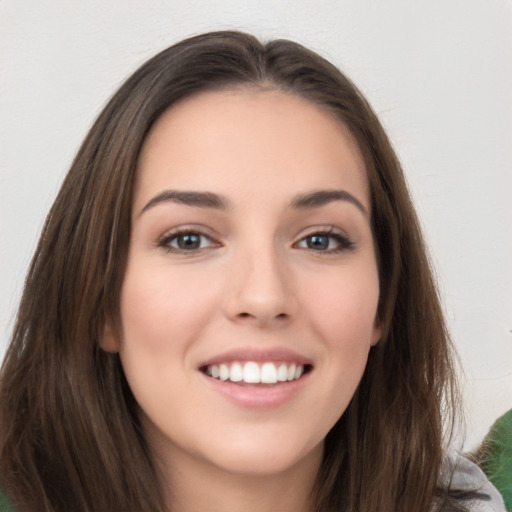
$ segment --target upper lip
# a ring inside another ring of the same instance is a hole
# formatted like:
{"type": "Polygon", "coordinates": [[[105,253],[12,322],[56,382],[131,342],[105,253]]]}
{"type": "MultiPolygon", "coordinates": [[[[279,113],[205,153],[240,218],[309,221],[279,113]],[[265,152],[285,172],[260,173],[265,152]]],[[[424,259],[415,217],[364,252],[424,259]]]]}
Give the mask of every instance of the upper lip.
{"type": "Polygon", "coordinates": [[[284,348],[275,348],[271,349],[253,348],[241,348],[230,350],[207,359],[201,362],[200,368],[223,363],[250,361],[259,362],[280,362],[293,363],[301,365],[312,365],[312,360],[292,350],[284,348]]]}

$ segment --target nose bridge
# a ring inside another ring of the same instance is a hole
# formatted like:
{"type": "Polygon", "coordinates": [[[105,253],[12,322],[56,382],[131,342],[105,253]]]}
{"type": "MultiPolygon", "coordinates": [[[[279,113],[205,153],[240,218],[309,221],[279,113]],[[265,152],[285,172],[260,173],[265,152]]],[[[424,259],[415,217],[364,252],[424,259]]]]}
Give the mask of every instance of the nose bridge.
{"type": "Polygon", "coordinates": [[[287,262],[285,251],[278,248],[274,240],[267,238],[263,240],[254,240],[238,248],[233,256],[230,288],[227,304],[228,315],[233,318],[252,318],[260,324],[266,323],[276,319],[286,319],[293,313],[294,305],[292,278],[287,262]]]}

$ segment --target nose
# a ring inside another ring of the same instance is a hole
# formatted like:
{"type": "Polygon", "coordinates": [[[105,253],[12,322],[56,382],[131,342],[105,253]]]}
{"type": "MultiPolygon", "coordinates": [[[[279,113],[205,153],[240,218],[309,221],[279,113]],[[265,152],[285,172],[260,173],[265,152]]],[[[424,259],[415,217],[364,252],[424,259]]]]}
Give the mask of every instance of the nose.
{"type": "Polygon", "coordinates": [[[226,314],[230,320],[238,322],[248,322],[260,327],[283,325],[290,321],[297,312],[297,305],[291,272],[286,263],[286,258],[278,255],[275,249],[268,248],[267,250],[259,250],[255,252],[241,254],[236,257],[236,261],[231,262],[228,287],[229,291],[226,297],[224,308],[226,314]]]}

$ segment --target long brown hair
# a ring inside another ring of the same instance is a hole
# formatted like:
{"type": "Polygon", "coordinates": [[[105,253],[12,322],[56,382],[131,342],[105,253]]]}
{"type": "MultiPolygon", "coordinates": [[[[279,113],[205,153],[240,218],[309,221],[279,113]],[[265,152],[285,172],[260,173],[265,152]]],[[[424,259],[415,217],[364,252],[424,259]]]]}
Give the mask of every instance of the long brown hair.
{"type": "Polygon", "coordinates": [[[326,437],[323,463],[313,497],[317,511],[433,511],[443,490],[437,489],[443,449],[443,415],[451,429],[450,413],[457,398],[450,345],[430,265],[401,168],[385,132],[368,103],[351,82],[325,59],[293,42],[278,40],[263,44],[250,35],[237,32],[215,32],[194,37],[170,47],[149,60],[126,81],[98,117],[78,153],[49,214],[29,270],[11,342],[3,364],[0,385],[0,483],[20,511],[166,511],[155,468],[139,424],[138,407],[124,378],[118,355],[102,351],[98,342],[106,319],[119,322],[119,299],[130,235],[130,215],[136,165],[141,146],[154,121],[172,104],[199,91],[244,86],[273,88],[302,97],[335,114],[353,133],[365,160],[372,200],[372,226],[377,249],[381,293],[378,313],[384,335],[372,350],[361,383],[347,410],[326,437]]]}

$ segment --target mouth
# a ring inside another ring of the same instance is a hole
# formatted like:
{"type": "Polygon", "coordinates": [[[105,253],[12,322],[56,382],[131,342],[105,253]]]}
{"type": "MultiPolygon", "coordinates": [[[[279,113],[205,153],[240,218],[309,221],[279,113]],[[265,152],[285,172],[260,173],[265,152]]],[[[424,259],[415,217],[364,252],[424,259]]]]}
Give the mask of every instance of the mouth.
{"type": "Polygon", "coordinates": [[[293,362],[255,361],[234,361],[222,363],[205,365],[200,368],[200,371],[210,378],[224,382],[229,382],[241,385],[273,385],[296,381],[300,379],[312,370],[312,365],[308,364],[301,364],[293,362]]]}
{"type": "Polygon", "coordinates": [[[309,389],[307,384],[314,369],[313,360],[301,354],[287,348],[277,347],[264,349],[257,347],[243,347],[219,354],[201,362],[197,369],[203,377],[211,390],[238,407],[252,411],[268,411],[292,402],[306,389],[309,389]]]}

